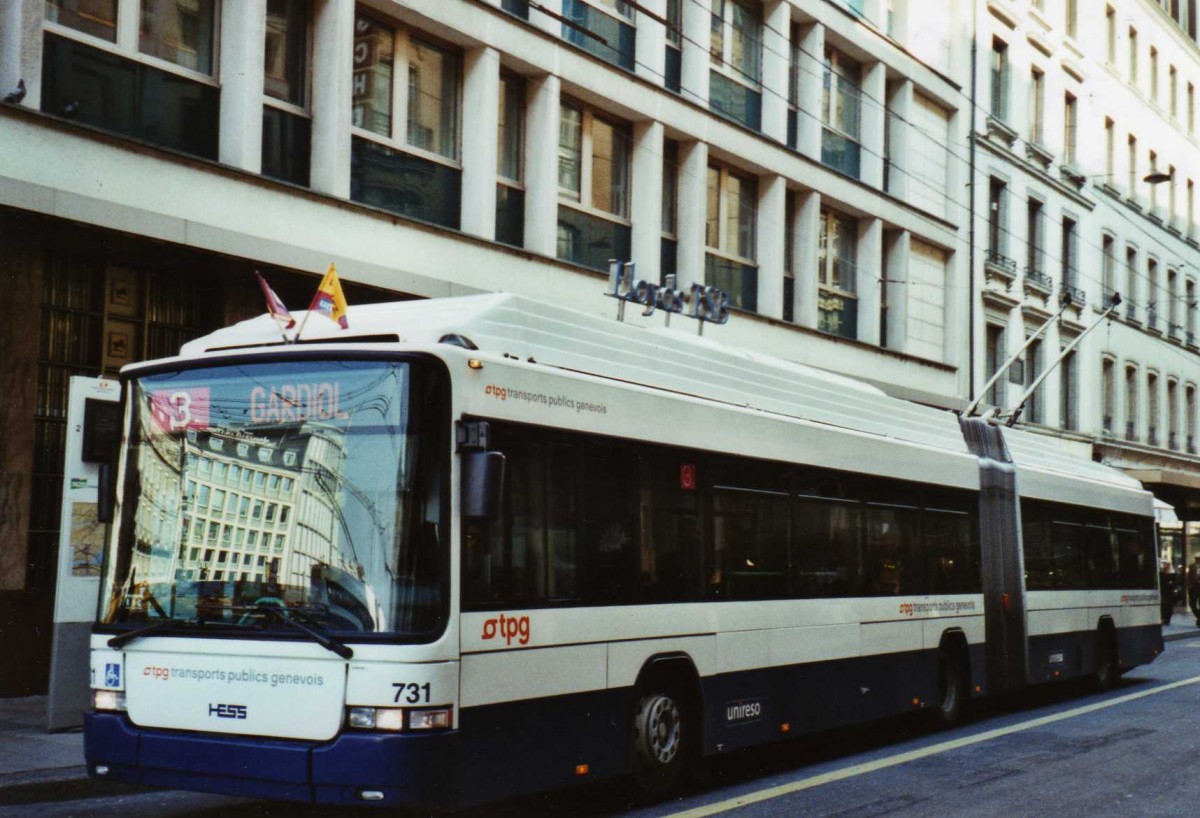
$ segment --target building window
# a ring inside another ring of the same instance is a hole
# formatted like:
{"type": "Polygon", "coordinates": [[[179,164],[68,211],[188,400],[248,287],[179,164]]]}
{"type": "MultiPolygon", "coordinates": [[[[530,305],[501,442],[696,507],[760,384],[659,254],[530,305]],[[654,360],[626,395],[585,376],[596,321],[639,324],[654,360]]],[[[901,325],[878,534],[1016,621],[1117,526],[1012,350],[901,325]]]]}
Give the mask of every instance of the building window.
{"type": "Polygon", "coordinates": [[[1125,371],[1125,441],[1137,441],[1138,402],[1138,374],[1136,366],[1128,365],[1125,371]]]}
{"type": "Polygon", "coordinates": [[[1185,341],[1188,346],[1196,346],[1196,311],[1197,307],[1196,300],[1196,285],[1194,280],[1188,279],[1185,284],[1185,300],[1184,307],[1186,311],[1185,341]]]}
{"type": "Polygon", "coordinates": [[[207,75],[214,74],[214,42],[215,24],[214,0],[141,0],[138,49],[143,53],[207,75]]]}
{"type": "MultiPolygon", "coordinates": [[[[1150,211],[1152,216],[1159,217],[1158,208],[1158,200],[1157,185],[1153,184],[1148,184],[1150,195],[1150,211]]],[[[1158,157],[1156,151],[1149,151],[1149,174],[1153,175],[1158,173],[1157,162],[1158,157]]]]}
{"type": "Polygon", "coordinates": [[[665,12],[665,18],[667,22],[666,31],[664,85],[667,89],[677,93],[681,92],[682,40],[682,4],[685,0],[667,0],[665,12]]]}
{"type": "MultiPolygon", "coordinates": [[[[1041,340],[1035,340],[1025,349],[1024,386],[1027,391],[1034,383],[1040,375],[1044,367],[1042,344],[1041,340]]],[[[1027,400],[1025,415],[1029,422],[1039,424],[1044,422],[1043,397],[1044,385],[1039,385],[1037,389],[1032,392],[1027,400]]]]}
{"type": "Polygon", "coordinates": [[[1195,131],[1195,89],[1193,83],[1189,82],[1186,87],[1186,125],[1188,134],[1193,135],[1195,131]]]}
{"type": "Polygon", "coordinates": [[[1178,102],[1177,98],[1178,92],[1178,78],[1176,66],[1170,65],[1169,70],[1168,92],[1169,94],[1168,105],[1170,117],[1173,119],[1178,119],[1178,102]]]}
{"type": "Polygon", "coordinates": [[[452,161],[458,159],[459,68],[458,56],[403,29],[396,29],[360,14],[356,19],[352,124],[356,129],[387,139],[397,146],[416,150],[452,161]],[[393,122],[393,101],[404,109],[398,112],[405,119],[405,130],[400,133],[393,122]]]}
{"type": "Polygon", "coordinates": [[[560,106],[560,130],[558,180],[559,194],[557,252],[558,258],[598,270],[607,270],[609,259],[627,260],[630,252],[629,189],[631,147],[631,129],[627,124],[608,118],[574,102],[564,100],[560,106]]]}
{"type": "Polygon", "coordinates": [[[1102,242],[1103,305],[1107,306],[1111,303],[1113,295],[1117,292],[1116,275],[1115,240],[1111,234],[1103,234],[1102,242]]]}
{"type": "Polygon", "coordinates": [[[1147,317],[1146,324],[1147,328],[1153,331],[1157,331],[1158,308],[1157,303],[1159,297],[1158,288],[1158,268],[1157,261],[1150,257],[1147,261],[1147,317]]]}
{"type": "Polygon", "coordinates": [[[989,261],[997,262],[1001,260],[1006,260],[1007,246],[1007,185],[1002,180],[992,177],[989,182],[988,245],[989,261]]]}
{"type": "Polygon", "coordinates": [[[1132,247],[1126,247],[1126,289],[1124,289],[1124,305],[1126,305],[1126,319],[1132,321],[1138,320],[1138,307],[1136,303],[1138,299],[1138,251],[1132,247]]]}
{"type": "Polygon", "coordinates": [[[1179,434],[1178,381],[1171,377],[1167,383],[1168,436],[1167,441],[1167,448],[1178,451],[1180,447],[1179,434]]]}
{"type": "Polygon", "coordinates": [[[1044,250],[1044,205],[1039,199],[1030,198],[1027,205],[1027,256],[1026,277],[1035,283],[1043,283],[1045,273],[1043,260],[1044,250]]]}
{"type": "Polygon", "coordinates": [[[1129,78],[1130,84],[1136,87],[1138,80],[1138,34],[1136,28],[1130,27],[1128,31],[1129,61],[1129,78]]]}
{"type": "Polygon", "coordinates": [[[711,0],[710,81],[710,107],[716,112],[755,130],[761,129],[761,5],[747,0],[711,0]]]}
{"type": "Polygon", "coordinates": [[[861,90],[860,86],[862,67],[835,50],[827,48],[825,54],[822,107],[822,162],[855,178],[859,177],[860,165],[861,90]]]}
{"type": "Polygon", "coordinates": [[[1067,36],[1073,38],[1077,37],[1077,5],[1076,0],[1064,0],[1064,29],[1067,36]]]}
{"type": "Polygon", "coordinates": [[[407,30],[395,28],[360,13],[355,20],[352,125],[351,199],[404,215],[458,229],[462,171],[459,165],[460,56],[407,30]]]}
{"type": "Polygon", "coordinates": [[[1030,139],[1034,144],[1044,144],[1044,73],[1034,67],[1031,73],[1030,106],[1030,139]]]}
{"type": "Polygon", "coordinates": [[[858,224],[854,218],[823,208],[821,214],[818,254],[818,329],[841,337],[857,338],[858,311],[857,290],[857,260],[858,224]]]}
{"type": "Polygon", "coordinates": [[[678,273],[678,204],[679,188],[678,143],[672,140],[664,140],[662,176],[662,232],[660,256],[660,281],[665,281],[665,276],[678,273]]]}
{"type": "Polygon", "coordinates": [[[503,71],[500,77],[498,107],[497,166],[496,241],[518,247],[523,245],[524,220],[523,156],[525,89],[523,78],[503,71]]]}
{"type": "Polygon", "coordinates": [[[215,80],[217,4],[211,0],[50,0],[45,5],[41,110],[57,115],[65,114],[88,126],[210,159],[217,159],[219,88],[215,80]],[[117,21],[137,16],[138,27],[119,39],[117,21]]]}
{"type": "Polygon", "coordinates": [[[1187,384],[1185,391],[1185,424],[1186,434],[1185,449],[1188,454],[1197,454],[1196,434],[1197,412],[1196,389],[1195,384],[1187,384]]]}
{"type": "Polygon", "coordinates": [[[1117,30],[1116,11],[1112,6],[1106,6],[1106,24],[1107,62],[1111,65],[1115,65],[1117,60],[1117,30]]]}
{"type": "Polygon", "coordinates": [[[46,20],[110,42],[116,43],[116,29],[118,0],[46,0],[46,20]]]}
{"type": "Polygon", "coordinates": [[[309,184],[311,141],[311,121],[308,109],[309,44],[309,3],[284,0],[268,0],[267,7],[264,58],[264,113],[262,143],[262,175],[305,186],[309,184]]]}
{"type": "Polygon", "coordinates": [[[1127,192],[1128,198],[1136,200],[1137,184],[1138,160],[1137,137],[1131,133],[1128,137],[1128,169],[1127,192]]]}
{"type": "Polygon", "coordinates": [[[1077,305],[1081,305],[1083,301],[1083,293],[1077,287],[1078,253],[1078,244],[1077,225],[1074,219],[1065,216],[1062,221],[1061,274],[1061,282],[1064,290],[1071,293],[1077,305]]]}
{"type": "Polygon", "coordinates": [[[1115,124],[1112,119],[1105,117],[1105,184],[1112,186],[1114,185],[1115,167],[1115,124]]]}
{"type": "Polygon", "coordinates": [[[1188,179],[1186,183],[1186,234],[1188,239],[1195,239],[1196,235],[1195,208],[1195,189],[1193,180],[1188,179]]]}
{"type": "Polygon", "coordinates": [[[707,172],[707,195],[705,240],[706,248],[705,280],[708,285],[717,287],[729,293],[731,305],[751,312],[757,309],[757,279],[756,246],[757,180],[753,177],[737,173],[724,166],[710,165],[707,172]]]}
{"type": "Polygon", "coordinates": [[[562,36],[568,42],[601,59],[630,71],[634,70],[636,33],[633,6],[621,0],[562,0],[562,36]]]}
{"type": "Polygon", "coordinates": [[[1078,378],[1076,356],[1076,352],[1071,352],[1064,357],[1060,364],[1060,421],[1064,430],[1078,430],[1078,378]]]}
{"type": "Polygon", "coordinates": [[[1167,291],[1166,295],[1167,305],[1167,334],[1173,340],[1180,340],[1181,328],[1178,321],[1178,274],[1176,270],[1168,268],[1167,273],[1167,291]]]}
{"type": "Polygon", "coordinates": [[[1150,93],[1151,101],[1157,103],[1159,95],[1158,82],[1159,78],[1158,73],[1158,52],[1156,48],[1151,46],[1149,53],[1149,57],[1150,75],[1149,79],[1150,83],[1150,93]]]}
{"type": "Polygon", "coordinates": [[[784,260],[783,302],[783,319],[788,322],[794,322],[795,280],[796,235],[798,227],[797,206],[797,195],[795,191],[787,190],[785,198],[785,237],[784,260]]]}
{"type": "MultiPolygon", "coordinates": [[[[990,381],[999,371],[1006,359],[1005,350],[1005,330],[1002,325],[989,323],[986,327],[985,346],[985,378],[990,381]]],[[[1001,407],[1005,404],[1006,392],[1006,377],[997,378],[985,397],[986,402],[994,406],[1001,407]]]]}
{"type": "Polygon", "coordinates": [[[1110,358],[1105,358],[1102,363],[1102,427],[1104,436],[1112,437],[1115,421],[1115,362],[1110,358]]]}
{"type": "Polygon", "coordinates": [[[1007,106],[1008,102],[1007,88],[1008,82],[1008,65],[1007,44],[997,38],[993,38],[990,68],[991,91],[990,100],[990,112],[993,117],[1002,121],[1007,119],[1008,110],[1007,106]]]}
{"type": "Polygon", "coordinates": [[[1069,92],[1064,95],[1064,133],[1063,137],[1064,153],[1064,163],[1068,165],[1076,164],[1077,132],[1077,98],[1069,92]]]}
{"type": "Polygon", "coordinates": [[[1147,419],[1148,423],[1147,436],[1147,443],[1152,446],[1159,446],[1158,430],[1160,406],[1158,392],[1158,377],[1156,373],[1150,371],[1147,375],[1147,394],[1148,404],[1147,419]]]}

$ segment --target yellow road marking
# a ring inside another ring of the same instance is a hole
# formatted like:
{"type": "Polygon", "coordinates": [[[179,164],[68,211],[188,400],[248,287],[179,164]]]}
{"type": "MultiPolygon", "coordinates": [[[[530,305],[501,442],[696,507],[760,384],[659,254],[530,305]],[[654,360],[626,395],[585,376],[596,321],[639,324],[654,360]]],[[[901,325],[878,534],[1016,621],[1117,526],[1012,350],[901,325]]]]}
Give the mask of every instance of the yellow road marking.
{"type": "Polygon", "coordinates": [[[907,763],[1038,727],[1087,714],[1186,686],[1200,684],[1200,675],[1190,678],[1051,715],[966,737],[943,742],[889,757],[738,796],[727,800],[671,814],[664,818],[703,818],[824,785],[907,763]]]}

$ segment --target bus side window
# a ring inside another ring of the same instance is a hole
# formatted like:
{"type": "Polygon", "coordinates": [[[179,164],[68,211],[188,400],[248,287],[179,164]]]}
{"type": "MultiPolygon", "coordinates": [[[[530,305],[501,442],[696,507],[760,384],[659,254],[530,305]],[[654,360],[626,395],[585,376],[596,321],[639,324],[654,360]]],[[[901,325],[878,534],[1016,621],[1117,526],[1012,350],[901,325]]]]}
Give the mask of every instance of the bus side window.
{"type": "Polygon", "coordinates": [[[1022,540],[1024,548],[1024,562],[1027,590],[1053,590],[1060,585],[1061,577],[1056,570],[1044,509],[1034,502],[1024,501],[1021,506],[1022,526],[1022,540]]]}
{"type": "Polygon", "coordinates": [[[582,456],[583,491],[582,540],[583,546],[579,561],[579,595],[588,602],[632,602],[636,597],[639,548],[637,522],[637,485],[630,477],[636,474],[637,465],[631,444],[608,443],[587,445],[582,456]]]}
{"type": "Polygon", "coordinates": [[[852,501],[804,497],[796,501],[793,508],[794,520],[791,553],[794,595],[805,598],[854,596],[860,592],[861,561],[859,545],[860,505],[852,501]]]}
{"type": "Polygon", "coordinates": [[[703,530],[699,516],[700,500],[698,489],[680,486],[682,466],[695,467],[695,458],[681,458],[676,455],[652,454],[639,457],[639,552],[640,600],[646,602],[675,602],[702,598],[704,552],[703,530]]]}

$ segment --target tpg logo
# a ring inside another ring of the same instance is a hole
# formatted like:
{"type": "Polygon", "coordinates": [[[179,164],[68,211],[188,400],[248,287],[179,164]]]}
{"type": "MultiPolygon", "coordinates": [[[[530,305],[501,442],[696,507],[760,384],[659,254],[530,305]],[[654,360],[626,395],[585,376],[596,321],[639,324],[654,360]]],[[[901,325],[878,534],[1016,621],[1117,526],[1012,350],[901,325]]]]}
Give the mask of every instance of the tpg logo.
{"type": "Polygon", "coordinates": [[[484,622],[481,638],[485,640],[491,640],[498,636],[504,639],[507,645],[511,645],[514,637],[518,639],[519,644],[524,645],[529,642],[531,634],[531,624],[528,616],[514,617],[502,614],[497,618],[489,619],[484,622]]]}
{"type": "Polygon", "coordinates": [[[234,704],[210,704],[208,708],[208,715],[226,719],[239,719],[243,720],[247,718],[247,706],[234,704]]]}

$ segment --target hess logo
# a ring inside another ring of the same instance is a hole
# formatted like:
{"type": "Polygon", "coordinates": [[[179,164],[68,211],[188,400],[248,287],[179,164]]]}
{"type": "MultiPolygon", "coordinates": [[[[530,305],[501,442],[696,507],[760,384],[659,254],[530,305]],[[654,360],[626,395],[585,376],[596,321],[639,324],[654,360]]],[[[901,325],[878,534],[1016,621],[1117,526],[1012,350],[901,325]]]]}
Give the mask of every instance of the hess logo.
{"type": "Polygon", "coordinates": [[[497,618],[488,619],[484,623],[481,638],[485,640],[491,640],[499,637],[504,639],[507,645],[511,645],[514,638],[517,638],[519,644],[524,645],[529,642],[531,631],[530,620],[528,616],[514,617],[502,614],[497,618]]]}
{"type": "Polygon", "coordinates": [[[208,715],[224,719],[247,719],[247,706],[235,704],[225,704],[210,704],[208,708],[208,715]]]}

